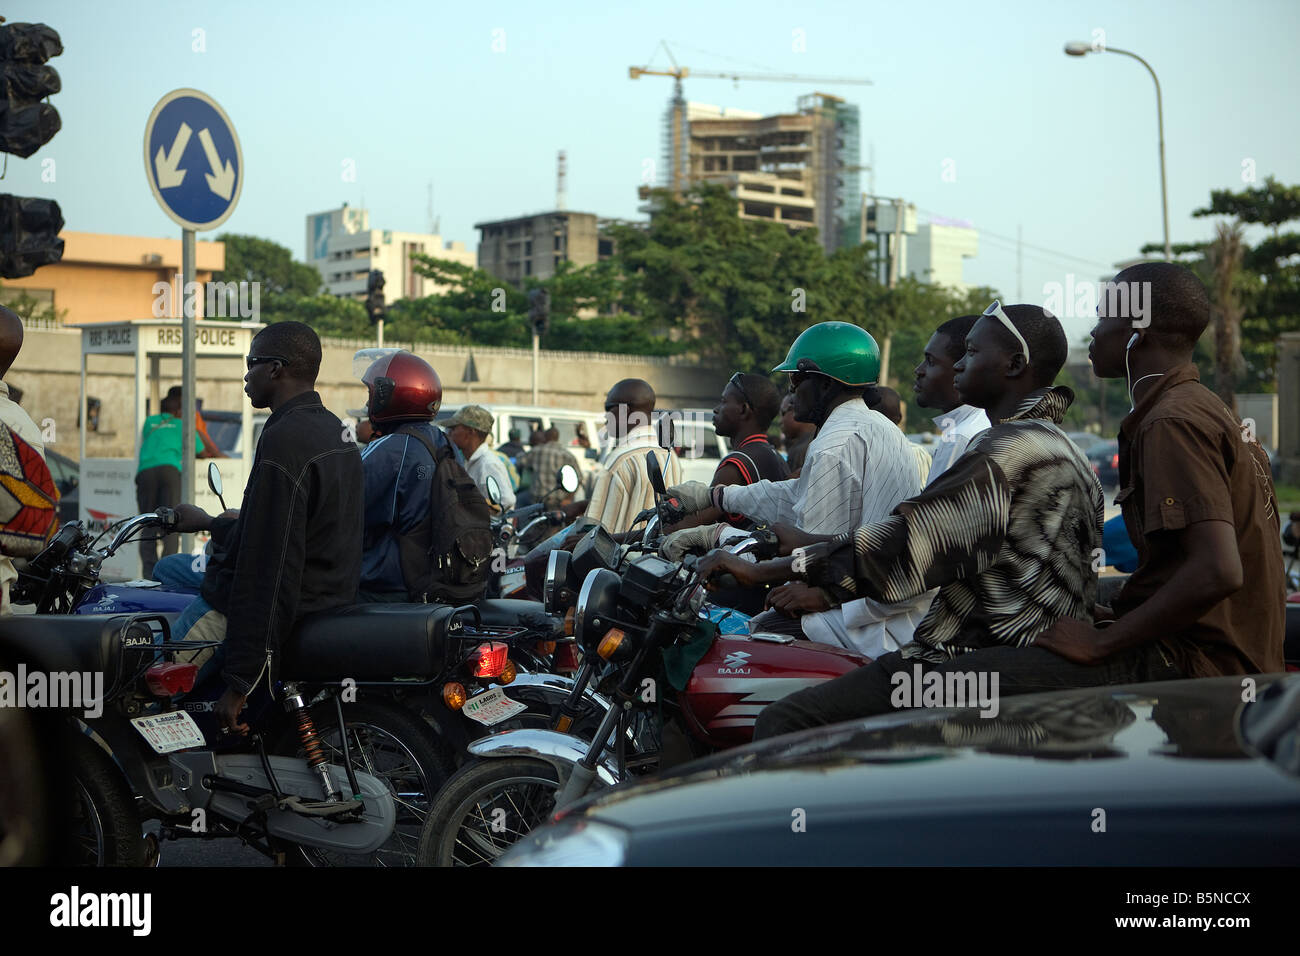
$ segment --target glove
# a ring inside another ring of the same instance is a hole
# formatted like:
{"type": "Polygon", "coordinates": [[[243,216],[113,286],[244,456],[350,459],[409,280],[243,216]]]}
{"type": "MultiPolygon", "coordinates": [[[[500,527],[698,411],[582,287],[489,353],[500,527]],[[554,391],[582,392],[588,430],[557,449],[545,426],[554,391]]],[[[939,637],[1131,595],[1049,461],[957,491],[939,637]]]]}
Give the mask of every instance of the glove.
{"type": "Polygon", "coordinates": [[[660,554],[669,560],[679,562],[687,553],[695,551],[706,552],[716,547],[721,529],[729,526],[722,523],[718,523],[682,530],[668,535],[661,544],[660,554]]]}
{"type": "Polygon", "coordinates": [[[689,481],[679,485],[667,488],[668,496],[677,498],[686,514],[693,514],[704,510],[712,506],[712,487],[700,481],[689,481]]]}

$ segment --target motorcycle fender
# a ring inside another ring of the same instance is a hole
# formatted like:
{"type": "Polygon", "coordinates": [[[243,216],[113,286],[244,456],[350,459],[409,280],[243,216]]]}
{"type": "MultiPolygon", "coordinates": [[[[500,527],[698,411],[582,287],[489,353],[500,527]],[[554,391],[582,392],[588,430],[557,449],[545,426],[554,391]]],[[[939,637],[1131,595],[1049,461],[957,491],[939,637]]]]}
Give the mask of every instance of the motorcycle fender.
{"type": "MultiPolygon", "coordinates": [[[[565,676],[545,673],[521,673],[517,674],[515,679],[504,688],[508,695],[515,699],[522,699],[530,693],[556,703],[561,703],[569,696],[574,683],[573,679],[565,676]],[[516,692],[523,690],[523,694],[518,696],[516,692]]],[[[588,689],[583,692],[583,701],[596,708],[601,715],[609,710],[611,705],[608,699],[588,689]]]]}
{"type": "MultiPolygon", "coordinates": [[[[484,758],[525,756],[544,760],[555,767],[563,781],[589,750],[589,743],[578,737],[550,730],[523,729],[508,731],[478,739],[469,745],[468,750],[471,755],[484,758]]],[[[597,775],[608,786],[614,786],[618,781],[617,763],[607,752],[602,757],[596,768],[597,775]]]]}
{"type": "MultiPolygon", "coordinates": [[[[356,775],[364,805],[363,819],[359,822],[339,823],[316,817],[303,816],[290,810],[273,809],[266,812],[267,831],[270,835],[304,846],[347,853],[365,854],[378,849],[389,839],[395,826],[396,812],[391,792],[385,784],[371,775],[357,770],[356,775]]],[[[193,804],[232,822],[244,822],[252,812],[251,799],[240,794],[211,790],[204,778],[218,777],[269,790],[270,784],[258,754],[218,754],[196,750],[170,755],[178,783],[189,793],[193,804]]],[[[319,778],[302,757],[268,756],[281,791],[311,800],[324,800],[319,778]]],[[[351,793],[346,771],[340,766],[330,764],[329,771],[337,789],[344,794],[351,793]]]]}
{"type": "Polygon", "coordinates": [[[133,793],[144,797],[146,801],[168,815],[184,814],[191,811],[187,795],[178,785],[171,765],[167,758],[156,754],[128,722],[101,718],[88,723],[78,720],[81,731],[112,758],[124,775],[133,793]]]}

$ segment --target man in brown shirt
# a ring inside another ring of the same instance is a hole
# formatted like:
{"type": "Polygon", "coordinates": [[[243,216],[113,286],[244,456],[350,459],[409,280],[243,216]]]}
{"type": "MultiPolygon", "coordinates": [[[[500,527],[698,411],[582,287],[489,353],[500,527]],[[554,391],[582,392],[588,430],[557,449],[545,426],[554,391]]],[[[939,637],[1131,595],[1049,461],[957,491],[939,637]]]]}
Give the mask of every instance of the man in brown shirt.
{"type": "Polygon", "coordinates": [[[1099,663],[1119,650],[1150,642],[1186,677],[1282,671],[1285,597],[1278,510],[1267,457],[1252,435],[1213,392],[1201,385],[1191,354],[1210,319],[1210,305],[1203,287],[1190,271],[1170,263],[1144,263],[1125,270],[1102,292],[1090,355],[1098,377],[1127,378],[1134,408],[1121,424],[1119,440],[1120,503],[1129,535],[1138,550],[1139,565],[1114,602],[1114,624],[1098,627],[1068,619],[1061,619],[1035,642],[1079,663],[1099,663]]]}

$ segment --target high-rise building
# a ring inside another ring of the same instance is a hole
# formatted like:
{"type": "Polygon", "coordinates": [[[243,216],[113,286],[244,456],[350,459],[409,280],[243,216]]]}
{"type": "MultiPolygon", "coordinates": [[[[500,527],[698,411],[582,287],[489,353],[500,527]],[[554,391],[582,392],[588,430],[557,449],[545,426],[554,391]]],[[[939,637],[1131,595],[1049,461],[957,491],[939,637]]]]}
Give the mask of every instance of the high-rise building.
{"type": "Polygon", "coordinates": [[[612,255],[612,240],[601,236],[599,221],[595,214],[565,210],[555,210],[526,216],[476,223],[475,228],[479,230],[478,267],[521,288],[528,277],[547,278],[554,275],[562,261],[568,261],[577,266],[589,265],[612,255]]]}
{"type": "Polygon", "coordinates": [[[672,103],[665,114],[663,186],[672,184],[674,165],[680,162],[683,184],[716,183],[725,186],[737,200],[740,218],[777,222],[795,229],[817,227],[823,247],[829,252],[846,245],[856,245],[860,239],[859,130],[857,107],[829,94],[816,93],[799,98],[797,112],[767,116],[754,112],[688,102],[680,112],[682,127],[674,138],[672,103]]]}
{"type": "Polygon", "coordinates": [[[955,220],[933,219],[930,223],[917,226],[915,235],[906,237],[904,243],[904,259],[900,273],[913,276],[922,281],[963,291],[971,287],[963,278],[963,261],[974,257],[978,251],[978,231],[968,223],[955,220]]]}
{"type": "Polygon", "coordinates": [[[370,229],[368,211],[344,204],[341,208],[306,216],[307,262],[317,268],[329,293],[337,296],[365,300],[369,271],[381,270],[385,278],[384,299],[389,303],[406,298],[418,298],[439,293],[443,288],[416,272],[411,257],[413,253],[420,253],[472,266],[476,264],[475,254],[460,241],[444,242],[440,235],[370,229]]]}

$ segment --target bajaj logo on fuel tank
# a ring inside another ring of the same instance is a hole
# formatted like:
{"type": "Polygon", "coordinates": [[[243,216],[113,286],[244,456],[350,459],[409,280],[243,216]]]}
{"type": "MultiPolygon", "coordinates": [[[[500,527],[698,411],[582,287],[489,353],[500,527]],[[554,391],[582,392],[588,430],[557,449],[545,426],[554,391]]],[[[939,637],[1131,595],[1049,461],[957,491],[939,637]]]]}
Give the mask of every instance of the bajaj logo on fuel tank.
{"type": "Polygon", "coordinates": [[[749,674],[750,670],[745,665],[749,663],[750,652],[735,651],[727,654],[722,667],[718,668],[717,674],[749,674]]]}

